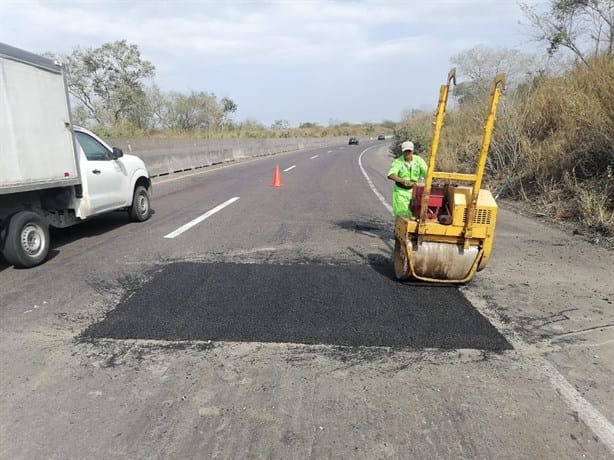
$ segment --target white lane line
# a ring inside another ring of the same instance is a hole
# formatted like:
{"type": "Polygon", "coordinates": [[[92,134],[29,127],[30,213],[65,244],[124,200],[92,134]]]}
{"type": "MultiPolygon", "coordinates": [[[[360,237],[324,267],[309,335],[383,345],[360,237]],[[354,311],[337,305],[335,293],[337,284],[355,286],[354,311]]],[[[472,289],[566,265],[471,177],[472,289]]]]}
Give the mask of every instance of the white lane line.
{"type": "MultiPolygon", "coordinates": [[[[614,425],[596,408],[575,389],[556,368],[551,362],[544,358],[537,358],[534,362],[542,375],[548,378],[552,386],[570,408],[577,412],[580,418],[599,438],[610,451],[614,453],[614,425]]],[[[485,306],[485,302],[464,289],[463,294],[477,310],[491,322],[496,328],[512,345],[517,350],[525,350],[529,348],[517,335],[503,332],[509,328],[503,326],[503,323],[497,314],[485,306]]],[[[360,155],[358,161],[360,168],[370,187],[386,208],[392,213],[392,208],[373,184],[362,165],[362,156],[372,147],[368,147],[360,155]]]]}
{"type": "Polygon", "coordinates": [[[608,447],[610,451],[614,453],[614,427],[605,416],[602,415],[591,403],[581,396],[581,395],[547,359],[540,358],[541,372],[547,376],[552,385],[560,396],[566,401],[570,408],[577,412],[579,418],[598,436],[600,441],[608,447]]]}
{"type": "Polygon", "coordinates": [[[579,418],[595,433],[608,449],[614,453],[614,426],[600,411],[581,395],[564,377],[548,359],[538,356],[531,358],[534,353],[533,347],[524,342],[522,338],[512,329],[512,325],[503,321],[495,310],[489,306],[485,300],[466,288],[462,288],[461,292],[476,309],[481,314],[502,334],[518,353],[520,358],[527,362],[536,373],[549,382],[555,391],[568,406],[577,413],[579,418]]]}
{"type": "Polygon", "coordinates": [[[314,159],[319,157],[319,155],[315,155],[311,157],[310,158],[310,159],[314,159]]]}
{"type": "Polygon", "coordinates": [[[293,165],[283,170],[283,172],[286,172],[291,170],[295,168],[296,166],[297,165],[293,165]]]}
{"type": "Polygon", "coordinates": [[[369,176],[367,174],[363,166],[362,161],[362,157],[368,150],[373,147],[369,147],[362,152],[358,158],[358,162],[359,166],[371,189],[374,193],[379,199],[386,209],[392,214],[392,207],[378,190],[377,190],[369,176]]]}
{"type": "Polygon", "coordinates": [[[200,216],[191,221],[174,231],[164,236],[164,238],[172,239],[193,227],[209,217],[214,214],[231,204],[238,200],[241,197],[234,197],[208,211],[200,216]]]}

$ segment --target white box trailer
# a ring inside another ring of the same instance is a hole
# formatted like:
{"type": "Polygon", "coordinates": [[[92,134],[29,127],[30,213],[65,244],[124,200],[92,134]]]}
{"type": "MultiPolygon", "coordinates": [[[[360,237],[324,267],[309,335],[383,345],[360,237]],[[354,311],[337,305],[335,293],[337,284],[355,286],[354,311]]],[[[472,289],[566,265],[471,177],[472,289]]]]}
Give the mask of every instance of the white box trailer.
{"type": "Polygon", "coordinates": [[[62,67],[50,60],[5,45],[0,43],[0,136],[0,157],[2,161],[0,172],[0,194],[75,184],[80,182],[77,164],[77,158],[71,126],[71,118],[67,91],[62,67]]]}
{"type": "Polygon", "coordinates": [[[7,262],[19,267],[31,267],[45,260],[49,250],[49,226],[65,227],[105,212],[126,209],[134,220],[143,221],[150,217],[151,182],[143,160],[131,155],[124,155],[120,149],[110,147],[94,134],[87,130],[72,125],[69,99],[63,67],[50,59],[0,43],[0,249],[7,262]]]}

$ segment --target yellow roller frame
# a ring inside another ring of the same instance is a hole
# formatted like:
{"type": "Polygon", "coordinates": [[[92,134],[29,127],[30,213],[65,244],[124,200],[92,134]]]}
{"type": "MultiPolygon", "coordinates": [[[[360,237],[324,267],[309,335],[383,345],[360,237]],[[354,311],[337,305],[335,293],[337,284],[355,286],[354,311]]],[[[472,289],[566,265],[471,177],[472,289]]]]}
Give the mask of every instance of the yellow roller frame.
{"type": "Polygon", "coordinates": [[[425,222],[428,206],[433,178],[433,172],[435,167],[441,132],[444,122],[445,114],[448,98],[450,83],[453,82],[456,86],[456,68],[453,68],[448,72],[447,83],[440,86],[440,93],[436,115],[433,137],[431,144],[431,149],[429,157],[429,161],[423,194],[421,202],[421,212],[419,218],[420,222],[425,222]]]}
{"type": "MultiPolygon", "coordinates": [[[[463,283],[469,281],[478,269],[482,268],[490,256],[493,235],[482,227],[475,228],[474,222],[486,160],[492,137],[498,104],[505,82],[504,74],[496,75],[491,87],[489,107],[485,121],[481,147],[475,172],[471,174],[436,171],[435,168],[441,132],[444,122],[446,106],[451,82],[456,83],[456,70],[452,69],[448,74],[447,83],[441,86],[427,173],[421,204],[420,214],[415,221],[404,217],[397,217],[395,224],[395,249],[394,260],[395,272],[400,279],[414,278],[423,281],[443,283],[463,283]],[[465,265],[470,265],[465,276],[443,279],[421,275],[416,272],[410,241],[412,237],[416,237],[417,247],[426,242],[460,245],[464,251],[469,252],[470,246],[478,246],[476,258],[465,265]],[[433,179],[442,179],[449,184],[453,180],[471,183],[471,196],[467,208],[467,217],[463,228],[442,225],[427,219],[428,206],[433,179]],[[397,273],[408,273],[400,278],[397,273]]],[[[489,191],[482,191],[482,198],[486,200],[491,199],[489,191]]]]}

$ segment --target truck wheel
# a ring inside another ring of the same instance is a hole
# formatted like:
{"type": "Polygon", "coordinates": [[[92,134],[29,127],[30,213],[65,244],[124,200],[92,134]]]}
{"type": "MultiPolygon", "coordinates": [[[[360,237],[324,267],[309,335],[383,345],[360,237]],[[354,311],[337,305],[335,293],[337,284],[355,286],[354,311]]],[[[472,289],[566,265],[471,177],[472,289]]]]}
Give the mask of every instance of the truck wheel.
{"type": "Polygon", "coordinates": [[[132,220],[139,222],[145,221],[149,218],[151,214],[150,203],[150,199],[148,191],[145,187],[141,186],[137,186],[134,192],[132,205],[129,209],[129,214],[132,220]]]}
{"type": "Polygon", "coordinates": [[[35,266],[43,262],[46,258],[49,251],[50,239],[48,226],[44,220],[36,213],[28,211],[23,211],[14,215],[10,218],[4,244],[3,255],[8,262],[19,268],[27,268],[35,266]]]}

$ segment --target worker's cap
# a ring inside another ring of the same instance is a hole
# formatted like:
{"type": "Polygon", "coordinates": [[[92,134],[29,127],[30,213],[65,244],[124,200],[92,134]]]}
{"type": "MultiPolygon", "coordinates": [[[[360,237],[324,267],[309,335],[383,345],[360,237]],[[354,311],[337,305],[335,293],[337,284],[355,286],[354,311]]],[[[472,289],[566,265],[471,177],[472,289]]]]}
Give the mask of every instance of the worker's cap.
{"type": "Polygon", "coordinates": [[[414,146],[413,142],[409,141],[406,141],[401,144],[401,148],[402,152],[409,151],[414,151],[414,146]]]}

